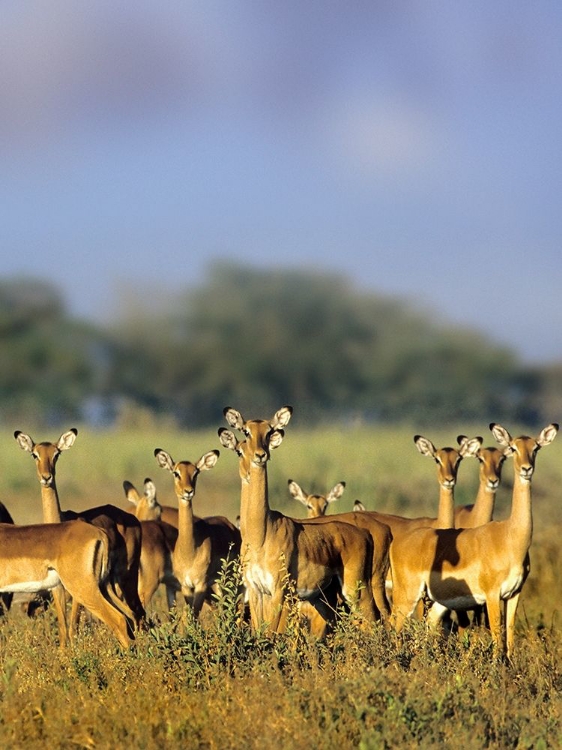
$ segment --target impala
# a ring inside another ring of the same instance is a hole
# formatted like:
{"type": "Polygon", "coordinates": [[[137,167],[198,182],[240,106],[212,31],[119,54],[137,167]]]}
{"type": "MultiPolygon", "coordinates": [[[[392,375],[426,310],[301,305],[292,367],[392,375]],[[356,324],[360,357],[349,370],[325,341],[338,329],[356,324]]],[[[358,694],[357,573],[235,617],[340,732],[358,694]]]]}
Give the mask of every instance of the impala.
{"type": "Polygon", "coordinates": [[[391,613],[386,593],[386,580],[389,570],[389,552],[392,536],[389,527],[367,514],[359,514],[355,512],[338,514],[329,516],[325,515],[328,505],[342,495],[345,488],[345,482],[338,482],[327,495],[313,494],[306,494],[294,480],[288,480],[289,491],[292,496],[308,508],[308,518],[313,519],[318,523],[335,520],[345,522],[366,530],[371,536],[373,543],[373,556],[371,584],[374,600],[380,616],[386,618],[391,613]]]}
{"type": "MultiPolygon", "coordinates": [[[[502,467],[506,457],[505,452],[495,447],[481,447],[475,452],[471,451],[467,454],[474,457],[479,461],[479,484],[477,496],[473,505],[466,505],[455,508],[455,528],[473,528],[492,521],[496,495],[500,484],[502,467]]],[[[457,438],[459,445],[462,445],[469,439],[462,435],[457,438]]]]}
{"type": "MultiPolygon", "coordinates": [[[[395,540],[415,529],[424,527],[443,528],[450,528],[453,524],[454,488],[456,483],[458,470],[461,461],[465,456],[474,454],[481,445],[482,438],[475,438],[465,441],[459,450],[449,447],[437,449],[430,440],[420,435],[416,435],[413,440],[420,453],[434,460],[437,466],[437,475],[439,487],[439,505],[437,518],[425,517],[410,518],[376,511],[362,511],[358,509],[365,507],[359,500],[355,501],[354,509],[358,518],[369,518],[375,520],[389,528],[393,545],[395,540]]],[[[386,588],[390,591],[393,586],[392,561],[386,573],[386,588]]],[[[420,617],[424,614],[421,604],[418,613],[420,617]]]]}
{"type": "Polygon", "coordinates": [[[162,521],[178,529],[178,508],[167,506],[162,506],[156,496],[156,488],[153,482],[149,477],[144,480],[144,492],[142,496],[135,491],[130,497],[125,486],[132,484],[124,482],[125,493],[129,501],[135,505],[135,515],[140,521],[147,520],[162,521]]]}
{"type": "Polygon", "coordinates": [[[303,504],[307,510],[307,518],[325,517],[329,505],[341,497],[345,489],[345,482],[338,482],[326,495],[305,493],[295,480],[289,479],[288,481],[289,491],[292,497],[303,504]]]}
{"type": "Polygon", "coordinates": [[[213,594],[219,594],[219,581],[225,560],[234,560],[240,553],[240,532],[228,519],[222,516],[207,517],[203,519],[194,518],[192,504],[195,493],[197,479],[201,471],[209,470],[215,466],[219,456],[219,451],[213,450],[203,455],[195,464],[189,461],[175,462],[167,451],[155,449],[154,454],[159,465],[173,475],[175,492],[178,500],[179,513],[178,536],[173,555],[173,572],[179,583],[186,602],[192,607],[194,616],[198,617],[204,602],[213,603],[213,594]]]}
{"type": "MultiPolygon", "coordinates": [[[[428,527],[437,528],[452,528],[454,524],[454,490],[456,483],[458,470],[461,460],[465,457],[475,455],[481,446],[482,438],[465,439],[458,449],[448,447],[437,449],[430,440],[420,435],[415,435],[414,441],[420,453],[434,460],[437,466],[437,476],[439,487],[439,504],[437,517],[415,517],[411,518],[377,511],[361,511],[387,525],[390,529],[394,541],[416,528],[428,527]]],[[[356,501],[355,508],[364,507],[360,501],[356,501]]]]}
{"type": "MultiPolygon", "coordinates": [[[[111,629],[123,647],[127,648],[132,644],[133,637],[129,622],[124,612],[112,604],[109,575],[109,540],[105,531],[79,520],[55,524],[42,524],[23,526],[0,524],[0,592],[31,594],[63,587],[72,597],[111,629]]],[[[60,646],[65,648],[67,641],[66,620],[63,618],[59,634],[60,646]]]]}
{"type": "Polygon", "coordinates": [[[495,439],[503,447],[505,455],[514,457],[514,480],[511,513],[507,520],[490,522],[472,529],[417,529],[392,543],[391,556],[394,584],[393,591],[394,603],[392,615],[396,629],[400,632],[406,618],[411,614],[421,596],[425,594],[435,603],[429,622],[434,625],[442,609],[470,609],[486,603],[495,652],[510,659],[513,651],[515,615],[520,594],[530,569],[529,551],[532,535],[531,483],[538,450],[554,441],[559,428],[555,422],[544,428],[536,439],[524,435],[514,439],[505,428],[492,422],[490,428],[495,439]]]}
{"type": "Polygon", "coordinates": [[[158,520],[152,520],[148,517],[153,513],[160,518],[159,505],[156,500],[156,490],[153,482],[148,477],[144,482],[144,493],[142,497],[133,484],[128,481],[122,482],[127,500],[135,506],[135,514],[141,523],[142,537],[138,585],[139,597],[143,606],[146,610],[160,584],[165,584],[168,610],[171,610],[175,603],[176,592],[180,590],[180,585],[173,572],[173,551],[175,547],[178,535],[178,529],[165,522],[158,520]],[[142,516],[149,516],[143,520],[142,516]]]}
{"type": "MultiPolygon", "coordinates": [[[[79,512],[61,510],[56,481],[56,465],[61,452],[70,448],[74,444],[77,434],[77,429],[71,429],[61,435],[57,443],[45,442],[35,443],[30,436],[20,431],[14,432],[14,437],[22,449],[30,453],[35,460],[38,478],[40,483],[44,523],[51,523],[79,519],[106,530],[110,543],[110,574],[113,578],[115,590],[123,601],[137,627],[144,619],[145,613],[138,595],[138,574],[141,546],[141,531],[140,524],[134,516],[113,505],[108,504],[79,512]]],[[[56,588],[53,595],[60,627],[66,629],[66,615],[63,594],[56,588]]],[[[70,622],[72,634],[76,626],[78,617],[78,604],[73,602],[70,622]]]]}
{"type": "Polygon", "coordinates": [[[244,420],[240,412],[228,407],[223,410],[229,426],[242,432],[246,439],[239,442],[233,432],[224,428],[219,429],[220,443],[238,454],[241,483],[240,529],[242,536],[242,556],[252,623],[258,629],[264,622],[274,632],[280,630],[285,607],[287,577],[292,582],[299,598],[310,602],[327,621],[333,619],[333,613],[324,600],[324,593],[331,583],[339,583],[344,600],[362,616],[362,626],[375,621],[375,609],[371,588],[372,542],[370,536],[361,529],[340,521],[332,521],[320,524],[307,519],[299,520],[290,518],[270,508],[268,499],[267,466],[271,450],[280,446],[284,435],[283,429],[290,420],[293,408],[286,406],[278,410],[271,420],[244,420]]]}

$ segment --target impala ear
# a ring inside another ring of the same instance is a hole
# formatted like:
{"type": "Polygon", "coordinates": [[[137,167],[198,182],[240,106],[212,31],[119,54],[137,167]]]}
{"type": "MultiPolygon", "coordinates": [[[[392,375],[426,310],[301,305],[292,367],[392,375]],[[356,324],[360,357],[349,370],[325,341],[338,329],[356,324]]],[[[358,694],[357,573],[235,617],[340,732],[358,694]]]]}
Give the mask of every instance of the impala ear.
{"type": "Polygon", "coordinates": [[[170,454],[165,451],[158,448],[154,450],[154,454],[160,467],[168,470],[173,473],[174,462],[170,454]]]}
{"type": "Polygon", "coordinates": [[[221,453],[217,450],[213,450],[208,452],[201,457],[197,463],[196,466],[199,471],[212,469],[216,464],[221,453]]]}
{"type": "Polygon", "coordinates": [[[218,429],[219,440],[220,440],[222,446],[235,452],[237,452],[238,441],[234,433],[227,429],[222,427],[218,429]]]}
{"type": "Polygon", "coordinates": [[[414,441],[419,452],[424,455],[434,458],[436,452],[436,448],[432,442],[426,438],[420,435],[414,436],[414,441]]]}
{"type": "Polygon", "coordinates": [[[541,447],[551,443],[555,438],[557,434],[560,426],[556,423],[552,423],[544,428],[537,439],[538,443],[541,447]]]}
{"type": "Polygon", "coordinates": [[[269,448],[274,449],[278,447],[281,443],[283,439],[284,435],[284,431],[281,429],[276,429],[270,433],[269,438],[269,448]]]}
{"type": "Polygon", "coordinates": [[[500,425],[496,423],[490,423],[489,427],[492,432],[494,439],[501,445],[506,448],[508,448],[511,446],[512,438],[509,432],[505,428],[500,425]]]}
{"type": "Polygon", "coordinates": [[[360,500],[356,500],[353,506],[353,510],[354,512],[365,511],[366,509],[364,505],[360,500]]]}
{"type": "Polygon", "coordinates": [[[30,436],[20,431],[14,431],[14,437],[22,449],[27,451],[31,453],[33,450],[34,442],[30,436]]]}
{"type": "Polygon", "coordinates": [[[230,407],[224,407],[223,413],[229,426],[236,429],[242,430],[245,422],[240,412],[230,407]]]}
{"type": "Polygon", "coordinates": [[[57,447],[60,451],[69,449],[74,443],[78,433],[77,429],[71,428],[70,430],[62,434],[59,439],[57,443],[57,447]]]}
{"type": "Polygon", "coordinates": [[[138,492],[132,483],[126,480],[123,483],[123,487],[127,500],[136,506],[140,500],[138,492]]]}
{"type": "Polygon", "coordinates": [[[293,411],[293,406],[284,406],[276,412],[274,416],[270,422],[271,427],[276,428],[284,428],[289,422],[291,418],[293,411]]]}
{"type": "Polygon", "coordinates": [[[306,505],[307,503],[307,497],[296,481],[289,479],[288,484],[289,491],[293,498],[306,505]]]}
{"type": "Polygon", "coordinates": [[[154,505],[156,497],[156,488],[154,482],[149,478],[145,478],[144,483],[144,494],[148,501],[150,505],[154,505]]]}
{"type": "Polygon", "coordinates": [[[483,438],[479,436],[471,439],[467,438],[460,444],[460,455],[463,457],[476,457],[477,454],[482,445],[483,438]]]}
{"type": "Polygon", "coordinates": [[[327,502],[330,503],[340,498],[343,493],[345,489],[345,482],[338,482],[330,491],[326,497],[327,502]]]}

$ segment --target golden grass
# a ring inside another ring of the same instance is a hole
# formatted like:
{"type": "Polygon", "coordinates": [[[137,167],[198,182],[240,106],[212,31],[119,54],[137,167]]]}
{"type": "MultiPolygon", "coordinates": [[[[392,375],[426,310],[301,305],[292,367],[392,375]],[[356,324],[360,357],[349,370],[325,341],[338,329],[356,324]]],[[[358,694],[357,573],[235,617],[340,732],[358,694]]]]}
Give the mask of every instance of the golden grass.
{"type": "MultiPolygon", "coordinates": [[[[489,633],[477,630],[460,639],[427,634],[422,624],[411,622],[400,637],[378,626],[366,635],[344,619],[328,644],[314,644],[294,626],[286,635],[273,638],[238,627],[226,595],[217,615],[207,616],[204,629],[183,615],[140,635],[131,651],[124,654],[101,624],[84,628],[70,649],[61,653],[56,644],[56,621],[51,611],[29,620],[16,605],[0,625],[0,746],[4,748],[176,748],[348,748],[489,747],[548,748],[562,745],[562,642],[559,611],[562,594],[560,554],[562,439],[539,453],[534,489],[535,534],[531,552],[532,572],[520,600],[513,666],[493,662],[489,633]]],[[[306,430],[288,427],[284,444],[271,455],[270,476],[271,504],[290,515],[301,515],[301,507],[288,495],[287,478],[293,478],[308,490],[324,492],[340,480],[348,482],[344,495],[333,510],[349,510],[357,497],[369,507],[417,515],[434,512],[437,495],[434,465],[417,453],[412,438],[415,430],[350,428],[306,430]]],[[[128,479],[139,487],[147,475],[155,480],[162,503],[175,504],[170,477],[159,469],[153,456],[154,447],[166,448],[175,459],[194,459],[219,444],[215,432],[96,432],[80,429],[76,445],[59,459],[57,479],[63,507],[81,508],[108,501],[126,507],[121,481],[128,479]]],[[[8,434],[0,439],[5,464],[0,481],[0,496],[19,523],[41,521],[39,491],[33,462],[8,434]]],[[[200,478],[195,504],[198,514],[223,513],[233,519],[238,511],[239,489],[236,457],[223,450],[217,468],[200,478]]],[[[460,468],[457,501],[471,502],[477,483],[477,463],[466,460],[460,468]]],[[[438,446],[453,444],[458,433],[487,435],[485,430],[463,428],[457,430],[423,431],[438,446]]],[[[508,462],[498,500],[498,516],[509,511],[511,467],[508,462]]],[[[17,424],[37,440],[58,438],[58,434],[44,435],[17,424]]],[[[163,597],[158,597],[154,613],[158,622],[163,597]]]]}

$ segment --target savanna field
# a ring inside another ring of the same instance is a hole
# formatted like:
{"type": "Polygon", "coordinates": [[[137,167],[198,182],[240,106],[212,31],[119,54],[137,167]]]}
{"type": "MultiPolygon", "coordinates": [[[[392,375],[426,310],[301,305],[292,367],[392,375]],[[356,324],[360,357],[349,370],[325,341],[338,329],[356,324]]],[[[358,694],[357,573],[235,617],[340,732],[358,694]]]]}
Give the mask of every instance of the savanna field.
{"type": "MultiPolygon", "coordinates": [[[[30,619],[16,603],[0,624],[0,746],[4,748],[167,748],[394,748],[435,747],[546,748],[562,746],[561,529],[562,441],[561,437],[538,455],[533,483],[534,534],[531,549],[531,572],[519,602],[513,664],[493,660],[489,631],[475,629],[460,637],[427,633],[423,623],[411,621],[399,636],[379,624],[367,632],[357,630],[345,615],[325,643],[316,643],[301,629],[294,606],[285,635],[254,633],[239,624],[232,586],[226,583],[215,610],[205,610],[198,624],[183,606],[168,620],[162,593],[157,596],[149,612],[152,628],[138,635],[133,649],[124,653],[106,626],[85,623],[67,651],[58,649],[56,619],[51,609],[30,619]]],[[[305,429],[290,423],[280,449],[273,451],[268,466],[270,505],[290,516],[305,516],[305,509],[288,494],[287,479],[293,479],[309,492],[326,493],[338,480],[346,482],[346,490],[329,512],[349,511],[357,498],[369,509],[409,515],[436,515],[438,494],[435,464],[419,454],[411,438],[421,431],[438,447],[456,444],[457,434],[483,435],[485,445],[495,444],[486,425],[462,425],[430,432],[419,428],[355,427],[305,429]]],[[[139,430],[95,432],[80,426],[76,444],[61,456],[57,466],[57,485],[63,509],[79,510],[106,502],[128,508],[122,484],[126,479],[141,490],[145,477],[153,478],[161,504],[176,505],[171,476],[156,464],[154,448],[169,450],[175,460],[195,461],[209,449],[222,450],[217,466],[199,479],[193,510],[198,515],[224,514],[233,521],[239,513],[240,487],[237,457],[220,447],[216,429],[188,432],[151,425],[139,430]]],[[[17,423],[0,438],[3,460],[0,496],[18,525],[42,521],[39,486],[32,457],[19,449],[11,434],[16,428],[29,432],[36,441],[58,439],[59,433],[17,423]]],[[[467,457],[460,466],[454,499],[457,504],[473,503],[478,485],[478,463],[467,457]]],[[[497,496],[495,518],[506,518],[510,509],[513,469],[508,459],[497,496]]],[[[514,436],[523,432],[516,425],[504,424],[514,436]]]]}

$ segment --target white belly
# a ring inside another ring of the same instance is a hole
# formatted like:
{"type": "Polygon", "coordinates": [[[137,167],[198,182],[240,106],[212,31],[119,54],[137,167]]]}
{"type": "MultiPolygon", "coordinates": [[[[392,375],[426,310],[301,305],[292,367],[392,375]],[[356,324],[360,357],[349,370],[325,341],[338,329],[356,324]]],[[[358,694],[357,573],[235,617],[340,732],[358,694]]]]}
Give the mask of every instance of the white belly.
{"type": "Polygon", "coordinates": [[[484,595],[477,593],[469,595],[446,598],[441,597],[436,598],[429,589],[428,592],[428,596],[432,601],[436,601],[448,609],[455,610],[472,609],[478,605],[482,605],[486,603],[486,599],[484,595]]]}
{"type": "Polygon", "coordinates": [[[60,577],[56,571],[51,569],[43,580],[35,581],[25,581],[13,583],[6,583],[0,587],[0,592],[13,593],[20,593],[31,594],[39,592],[37,591],[49,590],[55,587],[61,583],[60,577]]]}

